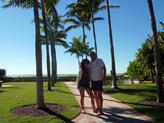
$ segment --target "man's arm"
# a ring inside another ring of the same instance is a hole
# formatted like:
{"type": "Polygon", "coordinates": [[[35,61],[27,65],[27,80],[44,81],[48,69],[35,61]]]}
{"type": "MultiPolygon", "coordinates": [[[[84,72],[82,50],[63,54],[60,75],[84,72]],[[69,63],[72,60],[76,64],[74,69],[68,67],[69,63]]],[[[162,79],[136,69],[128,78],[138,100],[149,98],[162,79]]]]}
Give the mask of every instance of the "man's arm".
{"type": "Polygon", "coordinates": [[[104,72],[103,81],[104,84],[106,81],[106,67],[104,65],[102,68],[104,72]]]}

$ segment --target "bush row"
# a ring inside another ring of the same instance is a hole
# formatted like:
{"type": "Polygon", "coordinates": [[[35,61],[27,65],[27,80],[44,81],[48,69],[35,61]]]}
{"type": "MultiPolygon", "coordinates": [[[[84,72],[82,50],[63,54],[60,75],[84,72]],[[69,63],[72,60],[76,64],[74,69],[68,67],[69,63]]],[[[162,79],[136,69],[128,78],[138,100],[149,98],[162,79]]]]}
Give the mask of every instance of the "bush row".
{"type": "MultiPolygon", "coordinates": [[[[36,82],[36,77],[6,77],[4,81],[7,82],[36,82]]],[[[77,77],[78,76],[69,76],[65,77],[57,77],[57,81],[76,81],[77,77]]],[[[119,80],[124,80],[124,77],[120,76],[117,76],[116,79],[119,80]]],[[[112,80],[112,76],[108,76],[107,75],[106,80],[112,80]]],[[[44,82],[47,81],[47,77],[43,77],[43,80],[44,82]]]]}

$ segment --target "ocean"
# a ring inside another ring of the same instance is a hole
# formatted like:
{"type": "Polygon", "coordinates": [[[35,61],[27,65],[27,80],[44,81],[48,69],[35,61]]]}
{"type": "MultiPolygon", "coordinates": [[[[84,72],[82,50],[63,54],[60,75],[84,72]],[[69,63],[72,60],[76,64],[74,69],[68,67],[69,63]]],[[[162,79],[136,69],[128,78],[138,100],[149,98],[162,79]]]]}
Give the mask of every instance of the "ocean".
{"type": "MultiPolygon", "coordinates": [[[[35,77],[37,75],[35,74],[15,74],[11,75],[5,75],[8,77],[35,77]]],[[[77,74],[57,74],[58,77],[67,76],[77,76],[77,74]]],[[[119,75],[123,75],[123,73],[117,73],[116,75],[118,76],[119,75]]],[[[43,74],[44,77],[48,76],[46,75],[48,74],[43,74]]],[[[107,75],[112,75],[109,73],[107,73],[107,75]]]]}

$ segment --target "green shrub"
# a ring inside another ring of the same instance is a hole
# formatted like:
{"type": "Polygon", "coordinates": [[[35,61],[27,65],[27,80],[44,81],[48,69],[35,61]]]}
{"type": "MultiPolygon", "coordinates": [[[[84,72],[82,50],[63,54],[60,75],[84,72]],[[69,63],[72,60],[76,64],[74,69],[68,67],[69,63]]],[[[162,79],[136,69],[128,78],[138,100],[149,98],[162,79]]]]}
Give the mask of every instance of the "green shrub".
{"type": "Polygon", "coordinates": [[[4,80],[6,75],[6,70],[4,69],[0,69],[0,80],[4,80]]]}

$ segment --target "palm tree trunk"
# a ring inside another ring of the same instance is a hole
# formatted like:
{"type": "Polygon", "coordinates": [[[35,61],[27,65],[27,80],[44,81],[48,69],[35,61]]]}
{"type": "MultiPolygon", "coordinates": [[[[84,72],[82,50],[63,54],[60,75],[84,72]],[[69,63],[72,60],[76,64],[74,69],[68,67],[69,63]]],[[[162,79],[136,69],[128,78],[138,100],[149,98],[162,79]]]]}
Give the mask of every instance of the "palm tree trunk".
{"type": "Polygon", "coordinates": [[[56,49],[54,44],[54,60],[55,70],[55,74],[54,79],[55,77],[55,84],[57,80],[57,64],[56,53],[56,49]]]}
{"type": "Polygon", "coordinates": [[[52,66],[52,86],[54,86],[55,82],[55,67],[54,54],[54,45],[51,31],[50,30],[50,34],[51,48],[51,52],[52,66]]]}
{"type": "Polygon", "coordinates": [[[108,19],[109,32],[110,42],[111,51],[112,65],[112,88],[113,88],[117,89],[118,87],[117,88],[116,77],[115,63],[114,52],[113,40],[112,33],[111,22],[110,15],[109,4],[108,0],[106,0],[107,7],[108,19]]]}
{"type": "Polygon", "coordinates": [[[79,56],[77,56],[78,58],[78,62],[79,68],[80,70],[80,63],[79,56]]]}
{"type": "Polygon", "coordinates": [[[163,87],[162,72],[161,56],[160,55],[159,47],[157,35],[156,22],[155,18],[154,13],[153,7],[152,0],[147,0],[149,9],[151,24],[152,32],[154,40],[153,39],[154,50],[154,54],[155,66],[156,76],[157,92],[157,102],[164,102],[164,96],[163,87]]]}
{"type": "Polygon", "coordinates": [[[83,25],[82,29],[83,27],[83,39],[85,50],[86,59],[87,59],[86,48],[85,35],[85,29],[83,25]]]}
{"type": "Polygon", "coordinates": [[[44,100],[43,89],[43,85],[42,70],[42,52],[41,45],[40,30],[39,16],[38,9],[38,0],[33,0],[34,9],[35,25],[35,29],[36,33],[35,38],[36,42],[35,40],[35,45],[36,61],[36,70],[37,86],[37,101],[36,108],[40,109],[45,107],[44,100]]]}
{"type": "Polygon", "coordinates": [[[153,66],[151,64],[150,69],[151,79],[154,84],[154,77],[153,70],[153,66]]]}
{"type": "Polygon", "coordinates": [[[47,30],[47,23],[46,25],[47,21],[46,23],[45,13],[44,4],[44,0],[41,0],[41,4],[42,12],[43,19],[45,32],[46,44],[47,60],[47,71],[48,85],[48,90],[51,90],[51,83],[50,70],[50,64],[49,51],[48,39],[47,30]]]}
{"type": "Polygon", "coordinates": [[[93,12],[91,12],[91,16],[93,29],[94,41],[95,45],[95,49],[97,57],[98,57],[97,48],[96,36],[95,31],[95,27],[93,17],[94,19],[93,14],[93,12]]]}

